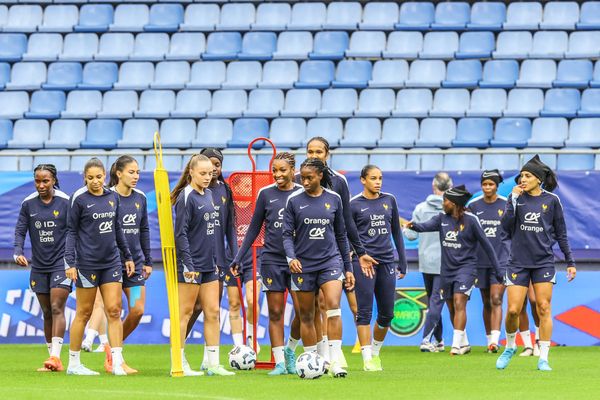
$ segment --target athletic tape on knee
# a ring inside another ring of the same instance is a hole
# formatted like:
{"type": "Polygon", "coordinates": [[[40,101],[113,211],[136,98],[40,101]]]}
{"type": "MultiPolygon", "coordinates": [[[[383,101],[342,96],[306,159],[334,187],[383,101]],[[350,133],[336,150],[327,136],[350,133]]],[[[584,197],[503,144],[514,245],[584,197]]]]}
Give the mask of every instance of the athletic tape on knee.
{"type": "Polygon", "coordinates": [[[326,312],[328,318],[339,316],[341,317],[341,310],[339,307],[338,309],[334,309],[328,310],[326,312]]]}

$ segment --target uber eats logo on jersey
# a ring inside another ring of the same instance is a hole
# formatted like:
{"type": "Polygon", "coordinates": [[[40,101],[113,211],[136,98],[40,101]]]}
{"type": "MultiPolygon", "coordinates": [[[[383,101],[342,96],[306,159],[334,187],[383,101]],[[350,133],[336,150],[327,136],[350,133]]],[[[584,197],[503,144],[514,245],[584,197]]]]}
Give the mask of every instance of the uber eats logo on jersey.
{"type": "Polygon", "coordinates": [[[402,337],[412,336],[418,332],[424,324],[428,300],[425,288],[411,288],[396,288],[396,298],[394,306],[394,316],[391,325],[391,331],[396,335],[402,337]]]}

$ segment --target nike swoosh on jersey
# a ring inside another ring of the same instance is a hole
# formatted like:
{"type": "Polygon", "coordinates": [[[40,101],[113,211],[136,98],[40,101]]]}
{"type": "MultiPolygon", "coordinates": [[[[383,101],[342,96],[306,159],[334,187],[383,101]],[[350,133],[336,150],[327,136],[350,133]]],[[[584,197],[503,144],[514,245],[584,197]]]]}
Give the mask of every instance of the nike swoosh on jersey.
{"type": "Polygon", "coordinates": [[[369,209],[368,207],[363,209],[361,207],[361,212],[363,212],[369,209]]]}
{"type": "Polygon", "coordinates": [[[30,214],[30,217],[34,217],[39,214],[37,213],[33,213],[35,214],[30,214]]]}
{"type": "Polygon", "coordinates": [[[273,203],[279,200],[280,199],[272,199],[271,198],[270,203],[273,203]]]}
{"type": "Polygon", "coordinates": [[[484,213],[484,211],[480,211],[475,213],[477,214],[475,215],[480,215],[484,213]]]}
{"type": "Polygon", "coordinates": [[[449,224],[442,223],[441,225],[444,226],[448,226],[449,224]]]}
{"type": "Polygon", "coordinates": [[[95,204],[96,203],[92,204],[88,204],[87,207],[88,208],[90,208],[94,206],[95,204]]]}
{"type": "Polygon", "coordinates": [[[301,210],[309,206],[307,205],[303,205],[305,206],[301,206],[299,207],[301,210]]]}

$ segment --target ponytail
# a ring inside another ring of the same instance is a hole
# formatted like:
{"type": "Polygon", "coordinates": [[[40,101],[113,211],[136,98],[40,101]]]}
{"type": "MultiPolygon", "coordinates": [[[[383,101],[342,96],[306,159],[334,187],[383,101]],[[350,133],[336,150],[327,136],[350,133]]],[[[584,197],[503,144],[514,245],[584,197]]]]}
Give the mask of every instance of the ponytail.
{"type": "Polygon", "coordinates": [[[545,178],[542,184],[543,189],[552,192],[558,187],[558,182],[557,177],[554,171],[550,170],[548,170],[545,178]]]}
{"type": "Polygon", "coordinates": [[[175,187],[171,193],[170,199],[172,205],[176,205],[175,204],[180,193],[191,181],[190,170],[194,168],[199,162],[204,161],[210,161],[208,157],[200,154],[195,154],[190,158],[185,167],[175,187]]]}
{"type": "Polygon", "coordinates": [[[138,161],[135,158],[129,155],[121,156],[112,164],[109,175],[110,175],[109,182],[109,187],[115,186],[119,183],[119,179],[117,173],[117,171],[122,172],[127,164],[138,161]]]}

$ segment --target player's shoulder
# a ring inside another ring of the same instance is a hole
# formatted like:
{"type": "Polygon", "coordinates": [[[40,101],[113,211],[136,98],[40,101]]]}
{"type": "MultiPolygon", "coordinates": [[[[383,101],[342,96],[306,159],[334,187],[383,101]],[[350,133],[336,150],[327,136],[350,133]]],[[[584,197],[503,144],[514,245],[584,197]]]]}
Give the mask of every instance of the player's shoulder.
{"type": "Polygon", "coordinates": [[[133,188],[133,193],[135,193],[138,197],[142,197],[142,198],[146,199],[146,195],[143,191],[136,188],[133,188]]]}
{"type": "Polygon", "coordinates": [[[71,205],[74,205],[76,201],[77,201],[83,197],[88,193],[88,189],[87,186],[83,186],[74,192],[71,198],[71,205]]]}
{"type": "Polygon", "coordinates": [[[22,204],[23,205],[30,202],[31,201],[38,198],[39,197],[39,193],[36,191],[35,191],[23,199],[22,204]]]}
{"type": "Polygon", "coordinates": [[[180,200],[184,201],[184,204],[187,204],[191,194],[194,192],[194,188],[190,185],[188,185],[179,193],[178,197],[178,201],[180,200]]]}
{"type": "Polygon", "coordinates": [[[341,201],[341,196],[336,192],[332,190],[327,188],[323,188],[325,193],[331,197],[333,197],[341,201]]]}
{"type": "Polygon", "coordinates": [[[300,188],[296,190],[288,196],[287,203],[292,202],[306,191],[305,190],[303,187],[300,187],[300,188]]]}
{"type": "Polygon", "coordinates": [[[65,201],[68,202],[69,200],[69,195],[62,191],[58,189],[55,189],[54,193],[55,197],[61,201],[65,201]]]}
{"type": "Polygon", "coordinates": [[[356,202],[361,200],[364,199],[363,193],[362,192],[350,198],[350,203],[356,202]]]}
{"type": "Polygon", "coordinates": [[[261,196],[265,196],[269,195],[274,192],[277,187],[277,185],[278,184],[274,183],[263,187],[258,191],[257,198],[261,198],[261,196]]]}
{"type": "Polygon", "coordinates": [[[347,185],[348,184],[347,179],[345,175],[335,170],[331,169],[330,170],[332,174],[332,177],[334,177],[342,181],[347,185]]]}
{"type": "Polygon", "coordinates": [[[552,200],[549,200],[553,202],[554,202],[558,204],[562,207],[562,204],[560,198],[557,194],[554,193],[543,189],[542,192],[545,197],[552,200]]]}
{"type": "Polygon", "coordinates": [[[467,210],[464,214],[465,218],[470,221],[479,225],[480,225],[480,222],[478,217],[474,214],[468,211],[467,210]]]}
{"type": "Polygon", "coordinates": [[[476,206],[476,207],[480,204],[484,197],[483,194],[482,195],[474,196],[468,203],[468,207],[476,206]]]}
{"type": "Polygon", "coordinates": [[[392,193],[386,192],[380,192],[380,199],[390,199],[396,202],[396,197],[392,193]]]}

